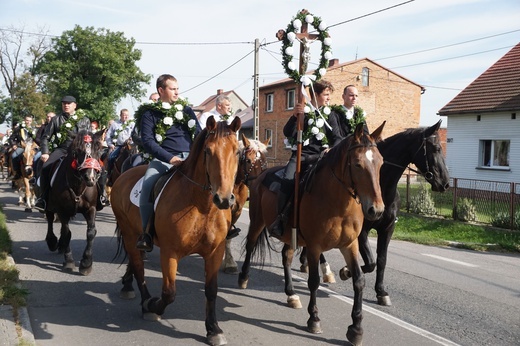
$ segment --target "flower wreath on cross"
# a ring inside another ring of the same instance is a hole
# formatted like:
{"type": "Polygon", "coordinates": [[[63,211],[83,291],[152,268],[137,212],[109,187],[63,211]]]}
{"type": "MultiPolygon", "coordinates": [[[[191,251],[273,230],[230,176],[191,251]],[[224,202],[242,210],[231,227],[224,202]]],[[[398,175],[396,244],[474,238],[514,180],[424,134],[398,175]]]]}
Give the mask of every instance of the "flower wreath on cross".
{"type": "Polygon", "coordinates": [[[133,125],[136,123],[132,120],[128,121],[127,121],[123,127],[123,125],[115,130],[113,135],[112,138],[112,143],[115,144],[116,144],[119,137],[120,133],[125,131],[125,130],[133,128],[133,125]]]}
{"type": "Polygon", "coordinates": [[[189,105],[187,99],[180,98],[172,104],[159,100],[156,102],[151,101],[141,104],[135,114],[136,126],[140,132],[141,121],[143,114],[148,111],[152,111],[159,112],[164,115],[160,121],[155,125],[155,138],[158,143],[161,144],[165,138],[166,132],[175,124],[185,125],[189,131],[192,139],[194,138],[196,129],[196,120],[191,118],[190,115],[184,112],[184,108],[189,105]]]}
{"type": "MultiPolygon", "coordinates": [[[[305,146],[310,144],[310,139],[314,136],[319,142],[320,140],[323,147],[328,147],[328,140],[326,136],[326,122],[331,112],[331,108],[327,106],[320,107],[319,112],[313,111],[314,107],[308,104],[304,108],[305,116],[307,120],[307,127],[303,129],[302,136],[302,145],[305,146]]],[[[290,144],[293,150],[296,150],[296,138],[286,138],[286,144],[290,144]]]]}
{"type": "Polygon", "coordinates": [[[70,115],[68,119],[60,126],[59,131],[52,136],[50,140],[50,146],[53,150],[58,147],[64,142],[65,142],[68,137],[70,131],[74,131],[75,128],[78,122],[86,116],[86,112],[81,109],[77,109],[73,115],[70,115]]]}
{"type": "Polygon", "coordinates": [[[283,62],[282,63],[285,71],[288,76],[298,83],[301,82],[302,76],[299,72],[299,68],[297,64],[294,60],[293,42],[297,39],[296,33],[301,29],[303,21],[311,25],[317,30],[318,34],[317,39],[322,43],[321,48],[321,56],[318,68],[315,69],[314,74],[317,81],[326,74],[329,61],[332,57],[331,46],[331,39],[325,22],[320,19],[322,18],[312,15],[305,10],[299,12],[288,25],[284,33],[282,29],[278,34],[281,38],[283,43],[281,50],[283,62]]]}

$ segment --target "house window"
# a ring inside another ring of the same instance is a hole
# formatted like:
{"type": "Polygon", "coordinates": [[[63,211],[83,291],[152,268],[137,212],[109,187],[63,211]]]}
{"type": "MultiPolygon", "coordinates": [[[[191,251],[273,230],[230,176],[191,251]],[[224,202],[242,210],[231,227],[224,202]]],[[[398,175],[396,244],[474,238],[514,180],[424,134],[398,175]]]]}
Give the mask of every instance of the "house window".
{"type": "Polygon", "coordinates": [[[291,89],[286,91],[286,108],[287,110],[291,110],[294,109],[295,103],[295,89],[291,89]]]}
{"type": "Polygon", "coordinates": [[[272,147],[272,142],[273,138],[272,133],[272,129],[265,129],[265,136],[264,140],[269,140],[267,144],[267,147],[272,147]]]}
{"type": "Polygon", "coordinates": [[[369,68],[365,67],[362,70],[362,86],[369,86],[369,68]]]}
{"type": "Polygon", "coordinates": [[[510,140],[480,140],[480,166],[488,167],[505,168],[509,168],[510,146],[510,140]]]}
{"type": "Polygon", "coordinates": [[[266,112],[273,112],[274,108],[274,94],[272,93],[268,93],[270,94],[266,94],[266,112]]]}

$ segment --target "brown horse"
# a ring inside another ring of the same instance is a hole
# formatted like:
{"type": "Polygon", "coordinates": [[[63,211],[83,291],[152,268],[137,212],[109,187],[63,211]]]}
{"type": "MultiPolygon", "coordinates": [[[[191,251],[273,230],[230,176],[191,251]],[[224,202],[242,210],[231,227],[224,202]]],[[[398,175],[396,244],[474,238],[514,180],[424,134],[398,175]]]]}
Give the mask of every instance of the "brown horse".
{"type": "Polygon", "coordinates": [[[144,266],[141,252],[136,247],[137,240],[142,231],[138,206],[134,205],[129,198],[134,186],[145,173],[147,166],[138,166],[123,173],[114,184],[112,196],[112,208],[117,220],[119,241],[126,251],[129,261],[123,280],[122,298],[133,297],[132,274],[135,278],[141,294],[141,304],[144,319],[151,319],[163,314],[166,307],[174,301],[176,294],[176,275],[179,260],[186,256],[197,253],[205,260],[206,329],[208,342],[212,345],[221,345],[226,343],[225,337],[217,322],[215,305],[217,296],[218,272],[224,255],[225,239],[231,223],[231,207],[235,202],[233,191],[235,177],[237,173],[239,148],[236,132],[240,129],[241,121],[237,118],[229,125],[225,122],[217,122],[210,116],[205,128],[195,139],[187,159],[178,166],[170,170],[168,179],[159,195],[153,220],[155,232],[154,242],[160,249],[160,256],[163,278],[162,297],[151,297],[144,278],[144,266]]]}
{"type": "MultiPolygon", "coordinates": [[[[270,141],[261,142],[257,140],[246,138],[242,133],[242,140],[240,143],[240,156],[237,174],[235,181],[234,193],[236,197],[236,202],[232,208],[232,225],[234,226],[241,214],[243,208],[249,196],[249,186],[253,180],[257,178],[263,170],[267,169],[267,143],[270,141]]],[[[222,265],[222,270],[228,274],[234,274],[238,273],[238,268],[231,251],[231,243],[232,239],[226,239],[226,249],[224,259],[222,265]]]]}
{"type": "Polygon", "coordinates": [[[36,153],[39,148],[36,142],[30,140],[23,143],[24,151],[22,154],[21,167],[21,178],[16,181],[18,187],[19,199],[19,205],[25,204],[25,212],[31,212],[35,202],[36,196],[35,197],[34,185],[30,183],[30,179],[34,177],[33,160],[36,153]]]}
{"type": "Polygon", "coordinates": [[[117,179],[123,171],[123,164],[127,158],[137,153],[137,146],[133,143],[132,139],[127,139],[124,143],[121,148],[117,157],[114,162],[113,166],[108,175],[107,186],[112,186],[117,179]]]}
{"type": "MultiPolygon", "coordinates": [[[[321,333],[321,328],[316,301],[317,290],[320,282],[319,269],[319,257],[322,252],[335,248],[340,249],[353,275],[354,299],[352,314],[353,324],[348,327],[347,338],[354,345],[361,344],[363,330],[361,326],[362,316],[362,293],[364,286],[364,277],[358,261],[358,238],[364,218],[375,220],[381,216],[384,210],[384,205],[379,184],[379,170],[383,163],[383,159],[378,150],[376,145],[385,123],[370,135],[364,133],[362,124],[358,125],[353,135],[348,136],[335,146],[317,163],[313,178],[309,180],[301,195],[298,213],[299,229],[297,240],[299,246],[307,246],[307,258],[309,265],[308,287],[311,295],[308,307],[310,316],[307,322],[307,329],[312,333],[321,333]]],[[[239,278],[239,285],[242,289],[247,287],[249,276],[251,256],[258,250],[257,254],[265,257],[265,252],[260,250],[265,247],[265,237],[260,237],[266,226],[271,224],[276,217],[276,194],[270,191],[263,183],[266,176],[280,168],[274,168],[264,171],[251,187],[250,208],[250,225],[246,246],[246,255],[239,278]]],[[[280,240],[287,244],[291,242],[292,217],[290,217],[284,233],[280,240]]],[[[295,251],[286,246],[282,254],[285,262],[291,261],[295,251]]],[[[285,271],[285,277],[291,272],[285,271]]]]}

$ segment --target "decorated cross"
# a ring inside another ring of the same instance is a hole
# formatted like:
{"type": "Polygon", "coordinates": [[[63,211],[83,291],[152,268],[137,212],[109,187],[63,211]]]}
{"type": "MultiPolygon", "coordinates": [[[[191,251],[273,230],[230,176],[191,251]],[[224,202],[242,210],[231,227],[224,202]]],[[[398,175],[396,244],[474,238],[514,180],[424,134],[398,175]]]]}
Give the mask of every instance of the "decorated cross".
{"type": "MultiPolygon", "coordinates": [[[[283,42],[282,48],[283,66],[286,72],[294,81],[300,85],[298,95],[297,103],[305,104],[307,92],[306,88],[326,74],[329,61],[332,57],[331,48],[331,40],[326,25],[320,18],[313,15],[304,8],[294,17],[285,30],[278,30],[276,37],[283,42]],[[321,50],[321,56],[319,64],[312,75],[305,75],[311,57],[310,50],[310,45],[317,40],[321,41],[322,45],[321,50]],[[293,43],[296,41],[300,42],[299,59],[299,65],[297,68],[294,58],[294,54],[293,43]],[[308,33],[308,25],[311,24],[318,34],[312,34],[308,33]]],[[[297,245],[298,211],[299,179],[301,167],[302,138],[304,114],[297,113],[297,137],[296,141],[297,147],[294,202],[294,219],[292,233],[291,247],[295,249],[297,245]]]]}

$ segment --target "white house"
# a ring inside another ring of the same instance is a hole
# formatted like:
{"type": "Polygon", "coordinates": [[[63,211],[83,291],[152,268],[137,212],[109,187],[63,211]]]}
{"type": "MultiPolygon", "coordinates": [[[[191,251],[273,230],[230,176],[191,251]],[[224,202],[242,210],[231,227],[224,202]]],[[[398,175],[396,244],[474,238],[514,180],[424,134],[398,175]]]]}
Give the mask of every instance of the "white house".
{"type": "Polygon", "coordinates": [[[446,161],[451,177],[458,178],[494,181],[509,183],[513,182],[520,186],[520,44],[518,44],[476,79],[437,113],[449,117],[447,129],[447,154],[446,161]]]}

